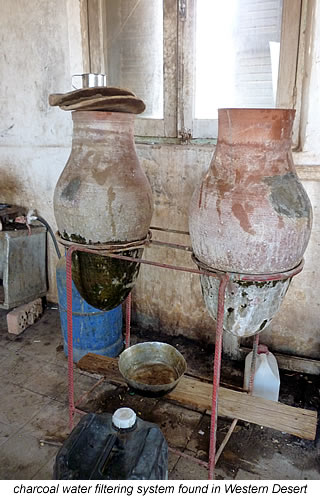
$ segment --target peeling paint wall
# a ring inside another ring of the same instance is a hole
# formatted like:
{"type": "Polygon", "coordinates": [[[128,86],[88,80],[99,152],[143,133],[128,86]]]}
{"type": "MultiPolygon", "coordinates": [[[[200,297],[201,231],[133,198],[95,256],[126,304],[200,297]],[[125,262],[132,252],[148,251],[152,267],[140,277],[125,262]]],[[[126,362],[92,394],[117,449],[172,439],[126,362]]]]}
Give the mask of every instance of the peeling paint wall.
{"type": "MultiPolygon", "coordinates": [[[[79,0],[13,0],[9,2],[2,0],[1,5],[0,27],[1,39],[0,69],[2,77],[0,83],[0,201],[19,204],[35,209],[55,227],[52,204],[54,187],[70,153],[72,126],[70,114],[48,106],[48,93],[69,91],[71,87],[70,76],[83,71],[81,45],[79,0]]],[[[304,119],[306,124],[307,136],[304,150],[294,156],[301,177],[312,202],[314,213],[314,224],[310,243],[305,256],[306,264],[302,275],[295,277],[279,313],[271,326],[261,337],[273,350],[316,358],[320,358],[319,314],[320,310],[320,272],[319,268],[320,228],[318,200],[320,196],[319,122],[318,101],[320,92],[318,55],[314,53],[311,58],[317,58],[308,82],[309,101],[304,102],[304,119]]],[[[181,334],[207,342],[214,339],[214,323],[205,308],[201,294],[199,277],[143,266],[134,294],[134,315],[139,324],[175,335],[181,334]]],[[[213,151],[212,146],[138,145],[137,151],[154,193],[155,208],[152,225],[188,231],[188,208],[193,189],[208,167],[213,151]]],[[[156,247],[145,251],[144,257],[192,267],[189,254],[175,250],[156,247]]],[[[49,241],[49,269],[50,287],[48,298],[56,301],[55,271],[56,257],[49,241]]],[[[170,235],[154,232],[154,238],[190,245],[189,237],[181,235],[170,235]]],[[[314,36],[319,48],[320,16],[318,11],[315,17],[317,30],[314,36]]]]}
{"type": "MultiPolygon", "coordinates": [[[[202,297],[199,277],[182,272],[160,269],[146,265],[141,267],[140,274],[134,293],[134,315],[139,324],[147,327],[174,335],[181,334],[204,341],[214,340],[214,323],[206,311],[202,297]]],[[[201,178],[208,166],[212,155],[212,147],[163,145],[159,146],[141,145],[137,147],[142,166],[148,177],[152,187],[154,198],[154,212],[152,222],[152,226],[167,228],[184,231],[188,231],[188,215],[189,203],[196,184],[201,178]]],[[[161,262],[195,268],[189,253],[179,250],[155,246],[144,251],[144,257],[161,262]]],[[[191,245],[189,236],[154,231],[153,235],[155,239],[187,245],[191,245]]]]}
{"type": "MultiPolygon", "coordinates": [[[[70,153],[72,126],[70,114],[48,106],[48,94],[71,90],[70,74],[81,69],[80,11],[78,0],[33,0],[29,2],[22,0],[1,0],[0,30],[1,45],[0,66],[0,201],[15,204],[34,209],[56,229],[52,205],[54,187],[70,153]]],[[[56,299],[55,272],[56,257],[51,241],[48,245],[49,278],[50,284],[49,299],[56,299]]]]}

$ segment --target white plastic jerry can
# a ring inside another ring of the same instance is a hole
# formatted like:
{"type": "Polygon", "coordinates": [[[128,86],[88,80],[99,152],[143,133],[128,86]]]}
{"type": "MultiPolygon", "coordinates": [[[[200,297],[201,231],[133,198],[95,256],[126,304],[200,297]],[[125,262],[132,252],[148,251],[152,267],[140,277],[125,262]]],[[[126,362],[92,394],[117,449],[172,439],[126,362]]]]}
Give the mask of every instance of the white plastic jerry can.
{"type": "MultiPolygon", "coordinates": [[[[277,361],[274,355],[269,351],[267,346],[262,344],[258,346],[254,378],[252,395],[264,398],[269,400],[278,401],[280,384],[279,371],[277,361]]],[[[252,351],[246,357],[245,361],[244,382],[244,389],[249,391],[250,374],[252,358],[252,351]]]]}

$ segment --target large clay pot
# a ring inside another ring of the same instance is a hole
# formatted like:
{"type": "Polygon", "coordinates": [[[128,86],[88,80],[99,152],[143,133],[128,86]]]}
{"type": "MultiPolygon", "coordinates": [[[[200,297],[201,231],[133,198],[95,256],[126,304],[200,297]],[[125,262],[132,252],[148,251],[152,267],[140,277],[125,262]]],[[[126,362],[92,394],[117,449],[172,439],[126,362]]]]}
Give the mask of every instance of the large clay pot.
{"type": "MultiPolygon", "coordinates": [[[[94,244],[123,243],[143,240],[146,236],[150,225],[153,209],[151,188],[146,176],[140,166],[135,148],[133,132],[134,115],[125,113],[86,111],[78,111],[72,113],[74,127],[71,154],[56,186],[54,197],[54,210],[59,232],[63,239],[80,244],[94,244]]],[[[139,270],[139,264],[86,253],[77,252],[73,260],[73,280],[82,297],[91,305],[102,310],[109,310],[120,304],[132,289],[139,270]]],[[[125,256],[141,257],[143,249],[126,250],[125,256]]]]}
{"type": "MultiPolygon", "coordinates": [[[[194,193],[190,207],[189,227],[194,253],[199,266],[226,272],[246,274],[276,274],[295,268],[300,262],[309,240],[312,222],[311,204],[294,168],[291,151],[291,136],[295,110],[273,109],[220,109],[217,147],[208,171],[194,193]]],[[[291,281],[287,277],[282,280],[265,282],[239,280],[236,275],[231,275],[225,294],[225,306],[224,327],[226,331],[239,336],[248,336],[264,330],[278,310],[291,281]]],[[[210,315],[216,320],[217,312],[219,279],[202,275],[200,279],[204,298],[210,315]]]]}
{"type": "Polygon", "coordinates": [[[291,134],[295,111],[283,109],[219,109],[218,143],[208,171],[193,195],[190,208],[190,232],[194,253],[199,260],[209,266],[220,270],[252,274],[270,274],[285,271],[294,267],[301,261],[310,236],[312,220],[312,212],[310,202],[304,189],[297,176],[293,163],[291,151],[291,134]]]}

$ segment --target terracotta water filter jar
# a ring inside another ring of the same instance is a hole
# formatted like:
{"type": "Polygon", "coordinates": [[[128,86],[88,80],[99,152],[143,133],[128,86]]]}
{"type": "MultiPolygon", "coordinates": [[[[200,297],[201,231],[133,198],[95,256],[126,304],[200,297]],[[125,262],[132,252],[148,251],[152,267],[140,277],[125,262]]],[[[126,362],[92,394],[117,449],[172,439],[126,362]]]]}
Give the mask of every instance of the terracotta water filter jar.
{"type": "MultiPolygon", "coordinates": [[[[73,133],[71,154],[56,186],[54,197],[54,206],[55,216],[60,236],[67,241],[87,245],[122,244],[141,241],[146,238],[151,220],[153,208],[151,187],[139,163],[135,148],[133,131],[134,115],[126,113],[95,111],[76,111],[72,113],[73,123],[73,133]]],[[[139,269],[139,264],[94,254],[76,252],[73,257],[72,274],[75,285],[83,298],[91,305],[102,310],[110,310],[124,301],[134,285],[139,269]]],[[[121,254],[134,257],[142,257],[143,247],[127,250],[121,254]]]]}
{"type": "MultiPolygon", "coordinates": [[[[189,227],[195,257],[199,266],[232,273],[226,292],[224,329],[236,335],[247,336],[262,331],[271,321],[278,309],[290,283],[290,279],[261,282],[255,280],[243,282],[234,274],[270,275],[284,272],[294,268],[300,263],[309,240],[312,222],[312,211],[310,201],[296,173],[291,152],[291,136],[295,111],[286,109],[235,109],[219,109],[218,142],[209,169],[193,194],[190,208],[189,227]]],[[[201,276],[202,291],[210,315],[216,319],[219,280],[210,276],[201,276]]]]}

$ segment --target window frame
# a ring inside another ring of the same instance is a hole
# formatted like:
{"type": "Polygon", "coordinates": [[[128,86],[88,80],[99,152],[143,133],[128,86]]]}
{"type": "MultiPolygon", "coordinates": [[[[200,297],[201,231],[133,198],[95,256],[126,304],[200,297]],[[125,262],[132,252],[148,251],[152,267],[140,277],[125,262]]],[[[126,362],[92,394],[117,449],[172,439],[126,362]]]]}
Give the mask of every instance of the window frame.
{"type": "MultiPolygon", "coordinates": [[[[299,139],[299,124],[300,120],[299,113],[300,109],[297,105],[299,70],[301,64],[302,52],[299,48],[303,43],[302,37],[304,32],[303,21],[306,16],[306,2],[302,0],[283,0],[279,70],[276,107],[283,108],[297,108],[297,112],[293,132],[293,146],[297,148],[299,139]]],[[[181,93],[178,97],[179,104],[183,99],[185,106],[183,110],[179,105],[180,118],[184,112],[182,120],[183,126],[190,131],[192,138],[216,138],[218,131],[218,119],[198,119],[194,117],[195,75],[195,36],[196,14],[196,0],[186,0],[186,7],[189,11],[186,16],[185,26],[179,30],[179,50],[187,52],[187,55],[181,55],[184,71],[182,80],[187,83],[187,87],[182,85],[181,93]]],[[[299,88],[301,92],[301,81],[299,88]]]]}
{"type": "MultiPolygon", "coordinates": [[[[137,116],[135,124],[135,134],[139,136],[173,138],[177,136],[176,130],[177,116],[177,95],[176,91],[177,71],[177,35],[176,31],[177,21],[177,4],[176,0],[163,0],[163,56],[164,60],[163,65],[163,93],[164,97],[163,108],[163,119],[158,119],[146,118],[137,116]]],[[[107,52],[106,48],[107,38],[106,13],[106,2],[103,0],[80,0],[83,46],[83,50],[85,62],[85,71],[95,73],[107,73],[107,52]]]]}
{"type": "MultiPolygon", "coordinates": [[[[159,139],[178,139],[182,142],[205,139],[216,141],[218,129],[217,119],[194,119],[195,63],[195,18],[196,0],[163,0],[164,41],[163,46],[164,59],[163,63],[164,85],[164,119],[158,119],[146,118],[137,116],[135,127],[135,136],[159,139]]],[[[296,108],[296,116],[293,133],[293,146],[298,148],[299,142],[300,118],[304,47],[304,37],[307,12],[307,0],[283,0],[283,4],[277,101],[276,106],[283,108],[296,108]]],[[[91,72],[106,72],[107,63],[106,58],[106,4],[104,0],[80,0],[82,43],[84,63],[84,71],[91,72]]]]}

